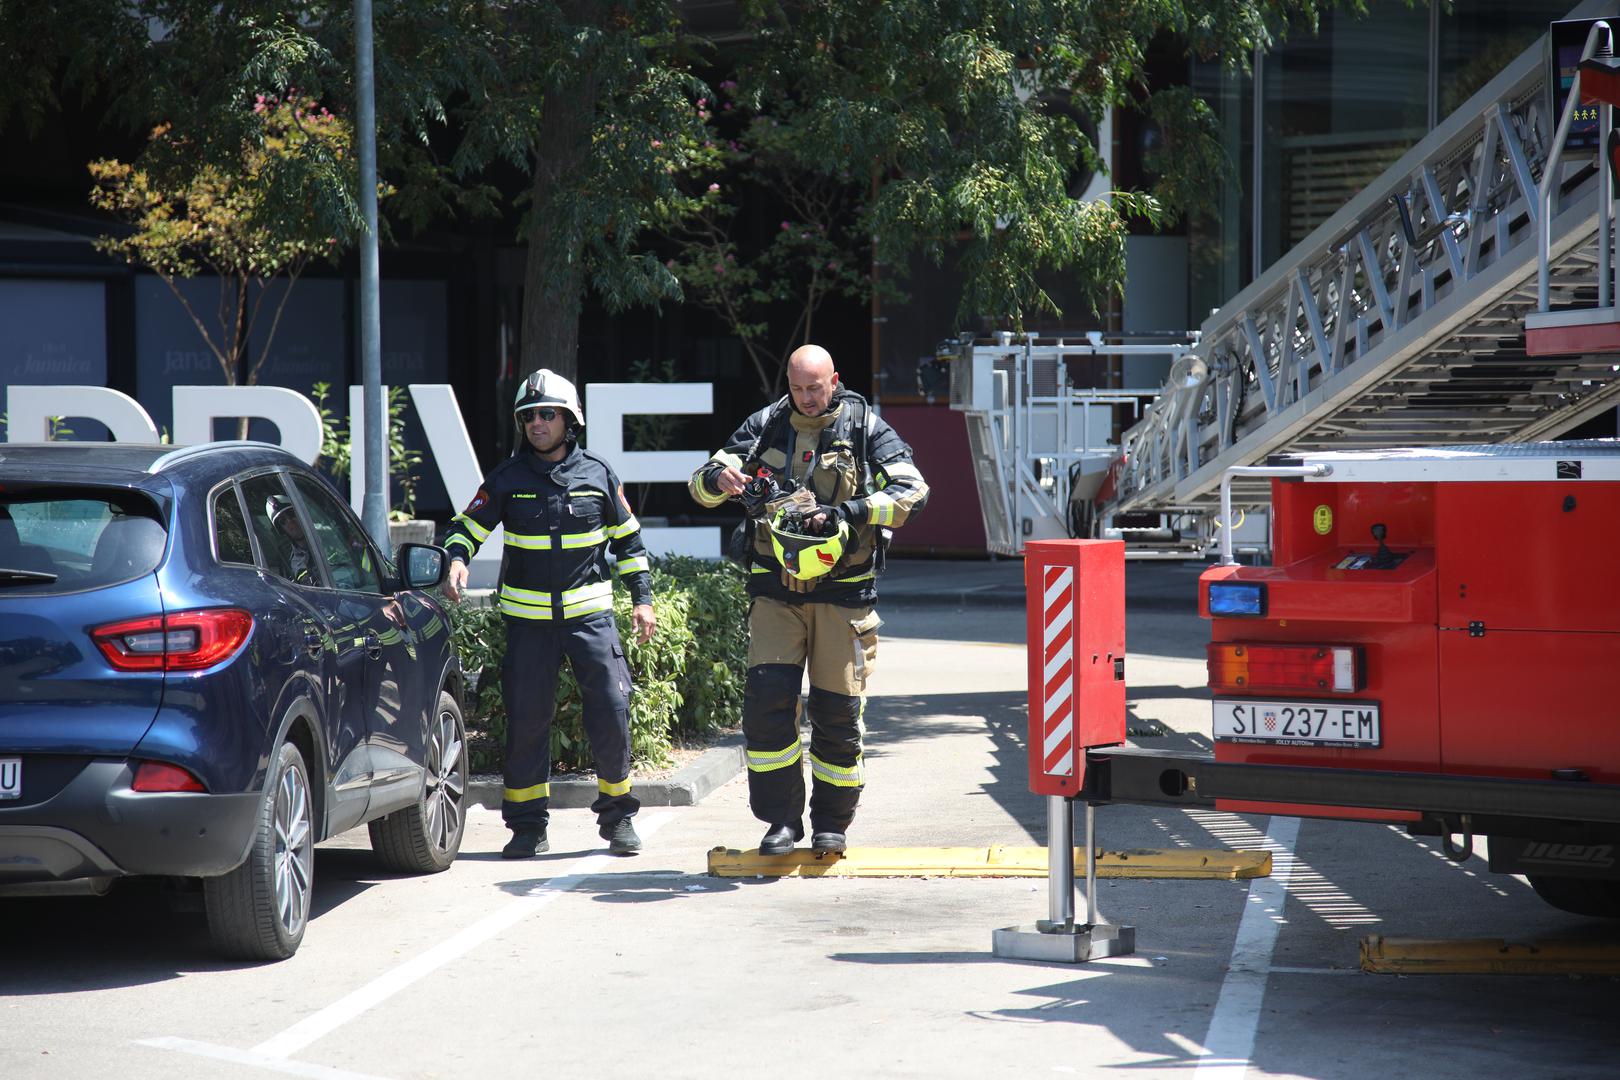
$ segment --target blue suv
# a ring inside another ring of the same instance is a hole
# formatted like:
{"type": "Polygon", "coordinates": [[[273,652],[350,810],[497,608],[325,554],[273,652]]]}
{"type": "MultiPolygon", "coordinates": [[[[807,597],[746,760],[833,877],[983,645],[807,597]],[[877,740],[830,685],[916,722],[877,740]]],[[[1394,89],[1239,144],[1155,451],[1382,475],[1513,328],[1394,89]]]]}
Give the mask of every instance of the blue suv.
{"type": "Polygon", "coordinates": [[[105,890],[117,877],[151,875],[199,879],[211,935],[225,954],[246,959],[285,959],[299,948],[309,916],[316,842],[367,822],[376,854],[391,869],[428,874],[448,868],[460,848],[467,774],[460,671],[444,606],[431,592],[448,569],[443,548],[402,544],[395,568],[324,479],[284,449],[260,443],[225,442],[185,448],[108,443],[0,444],[0,894],[105,890]]]}

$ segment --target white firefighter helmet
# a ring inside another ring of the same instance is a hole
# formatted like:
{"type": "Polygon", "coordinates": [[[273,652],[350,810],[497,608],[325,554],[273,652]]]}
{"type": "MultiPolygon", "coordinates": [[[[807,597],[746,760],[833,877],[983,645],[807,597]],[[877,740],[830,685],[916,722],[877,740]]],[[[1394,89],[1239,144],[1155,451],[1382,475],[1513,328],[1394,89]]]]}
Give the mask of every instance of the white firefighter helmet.
{"type": "Polygon", "coordinates": [[[547,369],[542,368],[530,374],[518,388],[513,407],[514,418],[522,427],[521,414],[528,410],[545,406],[552,406],[566,411],[571,417],[574,426],[583,427],[585,422],[577,391],[570,381],[547,369]]]}

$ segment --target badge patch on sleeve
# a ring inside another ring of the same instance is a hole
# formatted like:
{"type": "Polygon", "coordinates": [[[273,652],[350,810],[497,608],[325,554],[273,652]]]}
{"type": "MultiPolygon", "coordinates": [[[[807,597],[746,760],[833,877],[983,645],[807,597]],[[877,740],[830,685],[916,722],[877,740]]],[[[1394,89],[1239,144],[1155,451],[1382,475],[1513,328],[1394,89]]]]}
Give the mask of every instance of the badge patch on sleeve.
{"type": "Polygon", "coordinates": [[[489,497],[487,493],[484,489],[480,488],[466,508],[465,513],[471,515],[488,503],[489,497]]]}
{"type": "Polygon", "coordinates": [[[633,514],[624,492],[622,483],[617,485],[616,491],[622,508],[625,514],[629,515],[633,514]]]}

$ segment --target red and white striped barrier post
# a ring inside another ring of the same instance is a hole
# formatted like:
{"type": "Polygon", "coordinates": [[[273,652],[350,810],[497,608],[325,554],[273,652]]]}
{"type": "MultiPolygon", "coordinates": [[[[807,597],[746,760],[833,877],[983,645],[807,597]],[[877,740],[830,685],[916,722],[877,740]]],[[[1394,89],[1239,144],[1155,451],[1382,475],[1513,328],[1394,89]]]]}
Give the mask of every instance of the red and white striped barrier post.
{"type": "Polygon", "coordinates": [[[1116,540],[1033,541],[1025,545],[1029,690],[1028,765],[1031,791],[1048,796],[1049,919],[993,932],[993,953],[1010,958],[1073,962],[1134,952],[1134,928],[1109,923],[1096,911],[1094,807],[1086,804],[1086,922],[1075,923],[1073,800],[1085,783],[1086,749],[1125,742],[1124,544],[1116,540]]]}

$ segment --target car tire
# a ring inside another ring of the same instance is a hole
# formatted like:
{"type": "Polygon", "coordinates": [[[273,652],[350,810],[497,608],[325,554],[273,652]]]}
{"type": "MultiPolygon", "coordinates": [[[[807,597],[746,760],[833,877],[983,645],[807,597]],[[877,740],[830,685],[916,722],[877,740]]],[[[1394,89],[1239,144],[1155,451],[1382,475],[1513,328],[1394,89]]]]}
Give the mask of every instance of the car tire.
{"type": "Polygon", "coordinates": [[[1548,904],[1563,911],[1585,916],[1607,918],[1620,918],[1620,880],[1533,875],[1527,877],[1534,891],[1548,904]]]}
{"type": "Polygon", "coordinates": [[[204,879],[204,905],[211,935],[217,948],[230,958],[250,960],[281,960],[292,956],[300,945],[307,925],[313,886],[314,827],[307,765],[297,747],[283,743],[276,754],[247,858],[238,868],[223,876],[204,879]]]}
{"type": "Polygon", "coordinates": [[[467,779],[466,733],[462,712],[455,698],[447,692],[440,692],[435,713],[429,720],[424,790],[418,803],[369,823],[372,848],[388,869],[409,873],[437,873],[449,868],[458,854],[464,832],[467,779]]]}

